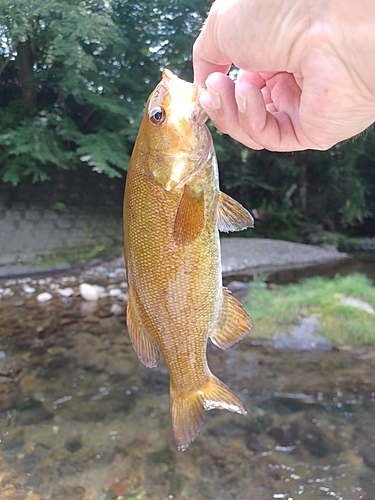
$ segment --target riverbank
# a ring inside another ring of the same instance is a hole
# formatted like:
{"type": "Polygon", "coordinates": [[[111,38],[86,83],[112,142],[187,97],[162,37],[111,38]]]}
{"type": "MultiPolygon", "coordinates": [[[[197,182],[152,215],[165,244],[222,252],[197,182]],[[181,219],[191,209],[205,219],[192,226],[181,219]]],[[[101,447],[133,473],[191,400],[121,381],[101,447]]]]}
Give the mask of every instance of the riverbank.
{"type": "MultiPolygon", "coordinates": [[[[340,261],[347,258],[347,254],[338,251],[333,247],[324,248],[278,240],[247,238],[222,238],[221,242],[222,250],[222,268],[224,277],[238,273],[245,274],[251,274],[265,272],[272,272],[282,269],[290,269],[340,261]]],[[[111,259],[90,259],[77,262],[72,261],[58,262],[53,264],[39,265],[18,264],[5,266],[0,266],[0,279],[24,276],[43,275],[69,272],[75,269],[91,269],[94,273],[96,268],[100,268],[100,273],[105,268],[109,274],[119,268],[125,268],[120,246],[117,250],[119,256],[111,259]]]]}

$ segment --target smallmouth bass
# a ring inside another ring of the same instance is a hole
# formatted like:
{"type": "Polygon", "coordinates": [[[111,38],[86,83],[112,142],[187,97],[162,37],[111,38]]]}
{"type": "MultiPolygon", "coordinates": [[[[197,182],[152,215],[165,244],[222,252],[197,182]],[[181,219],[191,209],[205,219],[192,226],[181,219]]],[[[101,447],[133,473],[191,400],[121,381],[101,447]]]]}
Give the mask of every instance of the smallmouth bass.
{"type": "Polygon", "coordinates": [[[252,322],[240,303],[222,285],[219,231],[238,231],[253,226],[253,218],[240,204],[220,191],[216,157],[211,135],[205,123],[207,117],[199,103],[200,88],[177,77],[165,69],[161,81],[149,97],[131,159],[127,176],[124,201],[124,228],[125,258],[128,282],[127,326],[133,347],[143,364],[149,368],[158,366],[160,351],[164,357],[170,376],[170,405],[174,438],[179,448],[184,451],[198,434],[203,424],[205,411],[219,408],[246,415],[245,405],[225,385],[210,372],[206,357],[207,338],[222,349],[230,347],[250,331],[252,322]]]}

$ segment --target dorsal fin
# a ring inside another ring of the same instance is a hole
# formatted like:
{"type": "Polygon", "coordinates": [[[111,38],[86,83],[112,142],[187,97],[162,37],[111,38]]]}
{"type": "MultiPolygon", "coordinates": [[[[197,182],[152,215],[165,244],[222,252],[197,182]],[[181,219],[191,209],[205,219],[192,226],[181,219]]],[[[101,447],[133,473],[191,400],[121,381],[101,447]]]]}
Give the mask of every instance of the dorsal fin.
{"type": "Polygon", "coordinates": [[[177,244],[183,245],[188,244],[195,240],[198,237],[202,230],[204,225],[204,196],[203,192],[200,194],[196,194],[186,183],[185,185],[181,199],[177,209],[174,226],[174,238],[177,244]]]}
{"type": "Polygon", "coordinates": [[[222,349],[227,349],[240,340],[252,329],[252,322],[250,318],[239,301],[231,295],[231,293],[227,288],[223,287],[223,293],[221,313],[210,337],[211,341],[216,345],[222,349]]]}
{"type": "Polygon", "coordinates": [[[217,220],[217,226],[220,231],[224,232],[244,230],[249,227],[254,227],[254,220],[250,213],[238,202],[226,194],[220,191],[218,197],[218,204],[217,211],[218,215],[217,220]]]}

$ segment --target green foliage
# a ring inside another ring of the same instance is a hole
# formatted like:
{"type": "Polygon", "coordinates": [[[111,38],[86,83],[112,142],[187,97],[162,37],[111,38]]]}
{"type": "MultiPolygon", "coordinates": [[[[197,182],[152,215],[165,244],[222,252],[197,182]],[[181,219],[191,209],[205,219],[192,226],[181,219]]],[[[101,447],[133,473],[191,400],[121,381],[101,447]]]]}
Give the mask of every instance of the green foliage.
{"type": "Polygon", "coordinates": [[[338,145],[327,151],[309,151],[293,153],[274,153],[266,151],[251,151],[217,132],[212,134],[217,145],[222,187],[249,209],[254,210],[256,234],[271,237],[276,236],[294,240],[302,238],[303,228],[311,223],[318,224],[331,231],[355,230],[356,227],[367,226],[369,233],[373,235],[373,219],[375,212],[375,131],[371,130],[364,136],[338,145]]]}
{"type": "MultiPolygon", "coordinates": [[[[15,185],[25,177],[34,182],[47,179],[52,167],[60,169],[75,169],[87,164],[96,172],[112,177],[119,177],[125,174],[147,97],[160,79],[161,68],[168,67],[187,80],[192,80],[191,48],[211,4],[211,0],[139,0],[133,3],[126,0],[17,0],[0,4],[0,179],[15,185]]],[[[219,161],[222,188],[255,213],[256,228],[250,235],[302,240],[306,225],[318,224],[331,231],[354,230],[363,227],[372,235],[375,204],[375,131],[325,152],[308,151],[284,154],[248,149],[212,128],[219,161]]]]}
{"type": "Polygon", "coordinates": [[[191,78],[191,47],[210,2],[193,0],[187,3],[181,0],[170,2],[162,0],[131,2],[123,0],[106,1],[76,0],[17,0],[9,4],[2,2],[0,6],[0,31],[2,42],[0,49],[0,161],[0,178],[15,185],[26,175],[34,182],[48,178],[47,167],[71,169],[86,163],[95,171],[111,177],[122,176],[127,167],[146,98],[160,77],[162,67],[169,66],[191,78]]]}
{"type": "Polygon", "coordinates": [[[288,332],[292,326],[300,323],[303,316],[316,315],[320,318],[322,326],[321,333],[335,345],[346,343],[356,345],[375,343],[375,316],[355,307],[347,305],[341,302],[344,297],[352,297],[362,300],[375,308],[375,290],[367,276],[355,273],[344,277],[338,276],[333,279],[318,277],[306,279],[300,283],[277,287],[275,290],[259,287],[252,289],[244,302],[255,324],[253,333],[256,337],[269,338],[277,331],[288,332]]]}

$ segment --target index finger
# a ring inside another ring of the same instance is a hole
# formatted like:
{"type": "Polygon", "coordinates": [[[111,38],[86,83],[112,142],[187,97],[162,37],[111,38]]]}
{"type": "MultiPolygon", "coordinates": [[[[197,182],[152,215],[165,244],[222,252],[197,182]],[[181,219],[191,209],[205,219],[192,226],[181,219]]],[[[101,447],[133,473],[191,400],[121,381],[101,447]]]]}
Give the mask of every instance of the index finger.
{"type": "Polygon", "coordinates": [[[217,72],[227,74],[231,66],[231,61],[211,44],[213,43],[205,37],[202,32],[194,44],[193,49],[193,59],[194,83],[204,86],[207,77],[212,73],[217,72]]]}
{"type": "Polygon", "coordinates": [[[231,60],[221,51],[217,45],[216,37],[214,35],[215,18],[216,14],[215,9],[212,9],[202,28],[202,30],[193,47],[193,57],[194,83],[200,85],[204,85],[206,79],[211,73],[216,72],[227,74],[231,66],[231,60]]]}

